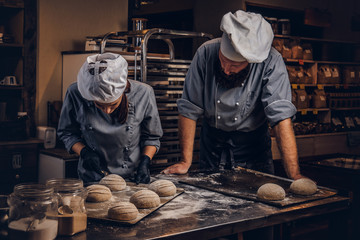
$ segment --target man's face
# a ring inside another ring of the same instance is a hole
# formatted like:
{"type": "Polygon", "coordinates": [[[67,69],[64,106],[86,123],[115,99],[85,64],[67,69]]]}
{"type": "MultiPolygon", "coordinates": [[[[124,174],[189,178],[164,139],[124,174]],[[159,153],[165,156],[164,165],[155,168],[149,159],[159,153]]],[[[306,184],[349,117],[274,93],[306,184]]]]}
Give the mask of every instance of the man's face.
{"type": "Polygon", "coordinates": [[[222,54],[220,50],[219,51],[219,62],[216,73],[216,80],[219,85],[225,88],[232,88],[242,86],[248,75],[250,69],[250,65],[247,61],[241,62],[236,62],[231,60],[227,58],[222,54]]]}
{"type": "Polygon", "coordinates": [[[221,67],[225,74],[228,75],[236,74],[238,73],[247,67],[249,63],[246,61],[240,62],[236,62],[229,59],[224,56],[220,50],[219,51],[219,56],[221,67]]]}

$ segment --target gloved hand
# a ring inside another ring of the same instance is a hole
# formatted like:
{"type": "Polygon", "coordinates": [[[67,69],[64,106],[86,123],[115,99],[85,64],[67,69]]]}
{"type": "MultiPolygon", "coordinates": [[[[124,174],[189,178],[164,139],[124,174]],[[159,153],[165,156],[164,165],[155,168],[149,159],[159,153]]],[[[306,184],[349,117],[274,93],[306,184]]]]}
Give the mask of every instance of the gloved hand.
{"type": "Polygon", "coordinates": [[[93,171],[101,175],[102,177],[105,176],[103,171],[101,170],[100,163],[100,158],[98,154],[89,148],[87,147],[85,147],[81,150],[80,155],[83,161],[83,168],[89,171],[93,171]]]}
{"type": "Polygon", "coordinates": [[[140,162],[138,166],[137,173],[135,179],[136,184],[143,183],[149,183],[150,181],[150,172],[149,168],[150,164],[150,157],[146,156],[148,155],[143,155],[140,160],[140,162]]]}

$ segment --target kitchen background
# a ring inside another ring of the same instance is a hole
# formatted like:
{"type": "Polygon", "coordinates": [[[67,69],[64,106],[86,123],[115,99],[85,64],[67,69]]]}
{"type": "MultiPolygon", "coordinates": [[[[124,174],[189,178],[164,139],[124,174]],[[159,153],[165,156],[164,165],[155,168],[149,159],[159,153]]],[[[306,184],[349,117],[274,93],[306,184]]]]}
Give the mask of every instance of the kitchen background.
{"type": "MultiPolygon", "coordinates": [[[[76,80],[77,71],[86,55],[94,53],[93,48],[86,45],[89,39],[115,31],[127,31],[132,29],[132,18],[147,18],[147,28],[161,28],[208,33],[216,37],[222,36],[219,27],[222,16],[227,12],[242,9],[260,12],[272,22],[277,33],[274,45],[283,55],[287,65],[298,111],[294,128],[296,132],[302,171],[320,185],[338,189],[340,193],[350,197],[355,225],[359,222],[360,193],[358,188],[360,163],[360,5],[359,0],[304,0],[300,1],[294,0],[142,0],[0,0],[0,164],[0,193],[10,193],[17,182],[43,181],[51,177],[75,177],[78,156],[66,153],[61,144],[53,148],[56,141],[54,132],[49,132],[48,126],[56,127],[56,122],[66,86],[76,80]],[[290,19],[290,34],[283,32],[281,19],[290,19]],[[39,132],[43,139],[48,132],[48,140],[38,140],[39,132]],[[310,102],[307,94],[314,96],[310,102]]],[[[160,114],[165,114],[162,119],[167,123],[161,151],[151,166],[160,170],[176,161],[180,155],[177,141],[176,112],[174,101],[169,103],[159,101],[160,114]]],[[[201,41],[197,40],[175,40],[175,58],[188,60],[184,65],[188,64],[201,41]]],[[[278,149],[274,141],[273,154],[279,175],[283,176],[278,149]]],[[[168,53],[165,45],[149,44],[149,52],[168,53]]],[[[163,94],[165,90],[163,85],[156,93],[163,94]]],[[[175,93],[172,98],[180,97],[181,93],[175,93]]],[[[181,75],[184,71],[174,69],[181,75]]],[[[196,140],[195,151],[199,147],[196,140]]]]}
{"type": "MultiPolygon", "coordinates": [[[[102,1],[90,0],[79,0],[75,1],[67,0],[60,1],[52,0],[38,0],[38,37],[36,89],[36,110],[35,117],[37,125],[47,125],[47,101],[61,100],[62,64],[62,51],[84,51],[86,36],[101,35],[111,31],[128,31],[128,9],[135,15],[162,15],[166,16],[159,20],[164,23],[185,21],[184,16],[191,18],[193,29],[183,29],[213,34],[216,37],[221,35],[219,27],[222,16],[227,12],[243,8],[245,1],[223,0],[158,0],[153,4],[141,5],[139,11],[129,5],[135,5],[135,0],[130,1],[122,0],[106,0],[102,1]],[[177,12],[188,13],[187,15],[170,14],[177,12]],[[172,19],[175,15],[179,19],[172,19]]],[[[291,0],[285,0],[269,1],[263,0],[261,1],[247,1],[253,3],[264,4],[275,7],[292,9],[302,11],[306,8],[316,8],[328,11],[332,16],[331,27],[320,28],[324,38],[340,40],[360,41],[360,31],[352,31],[350,25],[351,17],[360,15],[360,4],[355,0],[346,0],[342,1],[332,0],[321,0],[317,1],[305,0],[301,1],[291,0]]]]}

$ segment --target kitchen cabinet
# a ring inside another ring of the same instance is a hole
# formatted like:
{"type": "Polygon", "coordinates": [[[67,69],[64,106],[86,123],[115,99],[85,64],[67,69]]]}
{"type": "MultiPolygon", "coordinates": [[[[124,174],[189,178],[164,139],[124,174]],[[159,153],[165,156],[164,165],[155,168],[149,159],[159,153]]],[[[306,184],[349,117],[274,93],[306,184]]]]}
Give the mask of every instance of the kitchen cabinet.
{"type": "Polygon", "coordinates": [[[30,140],[20,141],[0,142],[0,163],[1,167],[0,172],[0,192],[3,194],[8,194],[12,192],[15,185],[19,183],[28,182],[37,182],[38,174],[38,154],[39,148],[41,141],[34,139],[30,140]]]}
{"type": "Polygon", "coordinates": [[[34,111],[35,113],[36,59],[36,0],[0,0],[0,162],[1,160],[0,188],[1,192],[10,193],[15,184],[22,182],[37,181],[38,146],[39,142],[30,138],[35,136],[34,111]]]}

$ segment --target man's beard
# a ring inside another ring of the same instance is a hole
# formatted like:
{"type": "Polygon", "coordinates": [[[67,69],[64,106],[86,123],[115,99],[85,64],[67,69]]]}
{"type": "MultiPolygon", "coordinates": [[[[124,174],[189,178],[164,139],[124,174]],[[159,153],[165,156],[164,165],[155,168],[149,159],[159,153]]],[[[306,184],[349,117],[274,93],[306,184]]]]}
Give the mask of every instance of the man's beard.
{"type": "Polygon", "coordinates": [[[220,62],[217,65],[217,69],[215,78],[217,83],[222,87],[228,89],[237,87],[242,86],[248,75],[250,68],[250,64],[238,73],[231,74],[229,75],[225,74],[225,73],[222,68],[220,62]]]}

